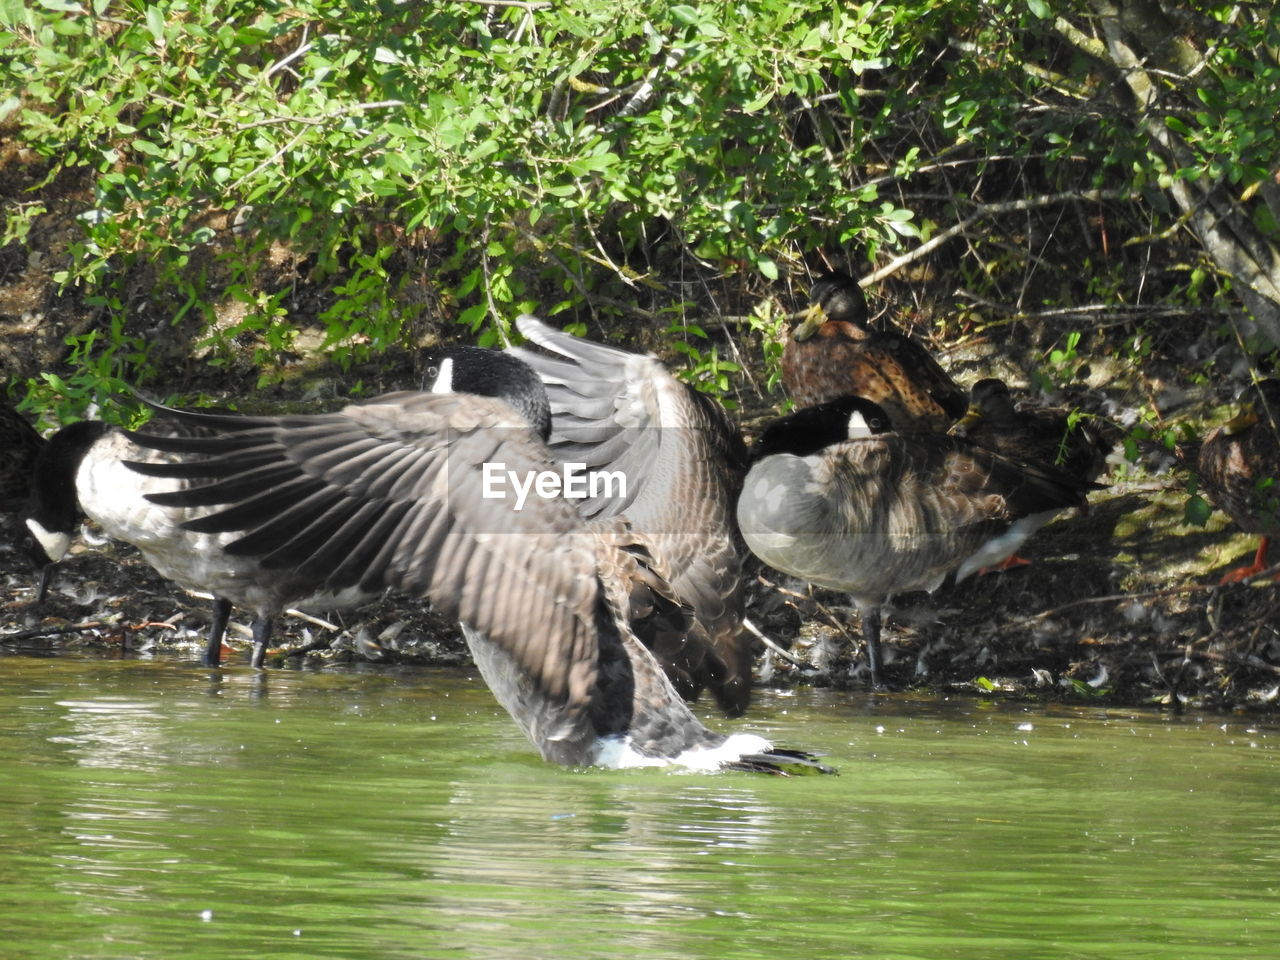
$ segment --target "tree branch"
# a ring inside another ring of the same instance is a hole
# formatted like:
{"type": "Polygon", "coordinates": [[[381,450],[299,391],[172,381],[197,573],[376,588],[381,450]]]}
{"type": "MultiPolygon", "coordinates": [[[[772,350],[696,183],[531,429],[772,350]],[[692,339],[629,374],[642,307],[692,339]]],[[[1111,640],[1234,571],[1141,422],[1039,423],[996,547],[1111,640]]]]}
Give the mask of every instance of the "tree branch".
{"type": "Polygon", "coordinates": [[[862,278],[858,284],[865,287],[877,282],[930,253],[946,242],[965,232],[983,218],[1047,207],[1062,203],[1079,200],[1097,201],[1104,200],[1126,200],[1136,196],[1127,191],[1115,190],[1093,190],[1089,191],[1046,195],[984,205],[967,218],[939,233],[913,250],[896,258],[888,264],[862,278]]]}

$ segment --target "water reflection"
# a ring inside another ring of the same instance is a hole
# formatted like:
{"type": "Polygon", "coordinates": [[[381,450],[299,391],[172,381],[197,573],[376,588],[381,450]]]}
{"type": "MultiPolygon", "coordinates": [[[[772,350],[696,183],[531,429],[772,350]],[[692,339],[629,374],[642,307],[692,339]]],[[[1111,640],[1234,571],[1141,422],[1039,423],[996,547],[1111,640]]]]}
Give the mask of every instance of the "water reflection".
{"type": "Polygon", "coordinates": [[[826,751],[843,775],[790,781],[764,777],[561,770],[544,764],[475,679],[438,671],[209,671],[160,662],[95,662],[0,657],[0,843],[8,888],[0,919],[14,946],[5,957],[362,957],[701,957],[998,956],[1268,956],[1280,929],[1273,881],[1279,856],[1275,728],[1263,724],[1099,710],[1027,709],[965,701],[938,703],[817,691],[763,696],[745,727],[826,751]]]}

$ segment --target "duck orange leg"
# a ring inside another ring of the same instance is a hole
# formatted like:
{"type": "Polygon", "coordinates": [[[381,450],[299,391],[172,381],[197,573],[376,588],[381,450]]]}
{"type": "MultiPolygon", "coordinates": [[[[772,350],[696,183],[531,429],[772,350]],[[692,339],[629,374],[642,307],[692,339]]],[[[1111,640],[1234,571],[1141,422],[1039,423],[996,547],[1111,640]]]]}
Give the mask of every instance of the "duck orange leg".
{"type": "MultiPolygon", "coordinates": [[[[1260,539],[1255,558],[1251,564],[1228,572],[1222,578],[1219,583],[1223,585],[1243,581],[1260,573],[1269,566],[1267,557],[1269,548],[1269,536],[1263,535],[1260,539]]],[[[1280,582],[1280,573],[1272,578],[1280,582]]]]}
{"type": "Polygon", "coordinates": [[[1014,553],[996,565],[989,567],[983,567],[978,571],[980,575],[1002,572],[1031,564],[1031,560],[1014,553]]]}

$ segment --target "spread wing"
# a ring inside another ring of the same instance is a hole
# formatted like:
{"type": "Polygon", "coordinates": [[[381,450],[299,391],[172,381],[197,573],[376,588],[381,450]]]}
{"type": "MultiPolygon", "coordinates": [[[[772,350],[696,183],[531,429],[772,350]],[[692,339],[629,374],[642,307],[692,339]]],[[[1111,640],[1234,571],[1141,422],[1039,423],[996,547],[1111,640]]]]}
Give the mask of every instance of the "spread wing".
{"type": "Polygon", "coordinates": [[[187,455],[175,464],[130,464],[141,473],[194,480],[192,487],[150,498],[166,507],[216,506],[222,508],[186,525],[204,531],[243,531],[226,551],[258,556],[264,568],[286,570],[332,591],[357,584],[373,592],[388,587],[429,598],[440,611],[464,621],[499,645],[540,688],[576,711],[585,706],[595,685],[600,587],[592,543],[577,512],[565,500],[530,495],[519,505],[505,470],[524,478],[557,467],[521,418],[502,401],[471,395],[399,393],[316,416],[225,417],[166,410],[172,416],[214,429],[215,437],[176,438],[136,432],[131,438],[140,445],[187,455]]]}
{"type": "MultiPolygon", "coordinates": [[[[742,562],[733,510],[746,472],[747,453],[740,436],[720,404],[675,379],[659,360],[577,338],[553,329],[528,315],[517,321],[522,334],[549,353],[517,348],[511,350],[534,369],[545,385],[552,408],[551,452],[561,463],[582,463],[590,472],[611,474],[625,479],[625,495],[600,483],[600,495],[578,501],[582,513],[596,522],[622,515],[659,557],[680,600],[692,608],[696,621],[727,664],[727,671],[715,666],[712,682],[724,702],[723,677],[728,675],[739,703],[725,703],[732,713],[744,708],[752,658],[750,644],[738,642],[743,613],[742,562]]],[[[675,662],[659,653],[666,664],[675,662]]]]}

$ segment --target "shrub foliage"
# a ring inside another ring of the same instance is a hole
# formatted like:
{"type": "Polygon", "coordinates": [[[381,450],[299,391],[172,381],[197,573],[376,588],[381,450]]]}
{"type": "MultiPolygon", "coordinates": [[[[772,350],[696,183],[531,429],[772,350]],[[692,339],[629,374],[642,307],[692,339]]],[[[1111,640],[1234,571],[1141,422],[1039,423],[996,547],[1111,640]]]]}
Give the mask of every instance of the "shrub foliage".
{"type": "MultiPolygon", "coordinates": [[[[723,391],[738,368],[705,340],[705,316],[756,306],[756,325],[777,324],[771,305],[824,260],[850,268],[895,267],[928,259],[968,303],[1003,303],[1011,316],[1061,304],[1199,303],[1241,281],[1204,242],[1175,272],[1152,269],[1150,249],[1197,225],[1177,189],[1228,200],[1263,252],[1278,242],[1274,184],[1280,80],[1273,53],[1280,43],[1270,5],[1200,1],[1166,14],[1155,4],[908,0],[899,4],[764,0],[693,4],[661,0],[200,2],[196,0],[0,0],[0,114],[7,128],[46,163],[45,186],[71,171],[88,178],[93,191],[54,278],[108,318],[75,339],[58,391],[155,368],[157,341],[133,321],[137,285],[209,363],[245,355],[264,369],[295,348],[303,319],[321,324],[320,350],[345,364],[415,341],[439,315],[469,327],[483,343],[504,339],[521,308],[584,322],[603,312],[637,317],[673,332],[706,387],[723,391]],[[305,318],[289,306],[299,280],[323,290],[318,308],[305,318]],[[1154,39],[1133,24],[1140,7],[1157,20],[1168,28],[1154,39]]],[[[5,198],[5,244],[21,244],[47,211],[39,190],[5,198]]]]}

